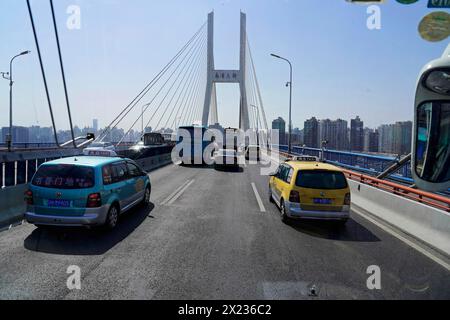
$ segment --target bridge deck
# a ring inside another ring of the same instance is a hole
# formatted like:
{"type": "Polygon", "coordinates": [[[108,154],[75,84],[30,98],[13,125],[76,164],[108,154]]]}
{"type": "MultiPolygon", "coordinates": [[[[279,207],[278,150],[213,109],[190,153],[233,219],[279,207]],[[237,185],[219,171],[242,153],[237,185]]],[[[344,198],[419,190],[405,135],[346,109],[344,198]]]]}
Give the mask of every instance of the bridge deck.
{"type": "Polygon", "coordinates": [[[191,168],[171,165],[151,173],[153,188],[152,200],[155,205],[150,209],[139,208],[125,216],[116,230],[110,234],[87,230],[74,230],[63,233],[54,231],[40,231],[26,224],[0,234],[0,299],[11,298],[65,299],[84,298],[104,299],[117,298],[188,299],[261,299],[267,298],[308,299],[307,288],[310,284],[316,284],[319,290],[319,298],[351,299],[356,298],[377,298],[396,299],[400,298],[449,299],[450,272],[383,230],[354,213],[345,230],[338,230],[330,224],[318,223],[294,223],[291,227],[280,222],[277,208],[267,200],[267,177],[260,176],[258,166],[248,166],[241,172],[223,172],[208,168],[191,168]],[[82,290],[69,292],[66,285],[68,265],[80,265],[82,274],[82,290]],[[366,286],[367,277],[366,270],[369,265],[379,265],[382,272],[382,290],[369,291],[366,286]],[[255,188],[261,197],[259,204],[254,192],[255,188]],[[190,187],[179,189],[183,185],[190,187]]]}

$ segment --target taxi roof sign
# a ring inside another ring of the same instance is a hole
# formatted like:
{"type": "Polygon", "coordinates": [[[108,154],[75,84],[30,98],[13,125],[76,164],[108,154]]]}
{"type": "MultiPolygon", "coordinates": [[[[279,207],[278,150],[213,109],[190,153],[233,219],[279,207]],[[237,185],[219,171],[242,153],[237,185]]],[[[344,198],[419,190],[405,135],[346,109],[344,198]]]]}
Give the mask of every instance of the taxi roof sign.
{"type": "Polygon", "coordinates": [[[113,150],[111,150],[103,148],[87,148],[83,150],[83,154],[86,156],[109,157],[117,157],[117,153],[113,150]]]}
{"type": "Polygon", "coordinates": [[[295,156],[291,158],[293,159],[287,160],[290,161],[307,162],[317,162],[320,160],[316,157],[314,156],[295,156]]]}

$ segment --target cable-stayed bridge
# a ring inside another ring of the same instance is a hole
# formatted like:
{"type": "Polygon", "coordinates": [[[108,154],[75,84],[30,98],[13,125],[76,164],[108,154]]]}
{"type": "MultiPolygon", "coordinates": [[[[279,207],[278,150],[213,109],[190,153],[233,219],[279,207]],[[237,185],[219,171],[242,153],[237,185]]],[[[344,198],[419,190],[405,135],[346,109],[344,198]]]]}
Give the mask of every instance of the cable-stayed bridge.
{"type": "Polygon", "coordinates": [[[221,83],[239,83],[240,92],[239,119],[240,129],[245,131],[251,129],[259,129],[269,132],[261,94],[246,28],[246,15],[241,12],[240,53],[240,70],[217,69],[214,62],[214,12],[208,14],[208,20],[164,67],[114,119],[95,140],[102,142],[107,136],[110,131],[125,123],[132,123],[119,143],[126,139],[131,130],[141,126],[141,131],[150,126],[154,131],[169,129],[174,131],[181,126],[191,125],[196,122],[204,126],[219,124],[217,105],[216,86],[221,83]]]}

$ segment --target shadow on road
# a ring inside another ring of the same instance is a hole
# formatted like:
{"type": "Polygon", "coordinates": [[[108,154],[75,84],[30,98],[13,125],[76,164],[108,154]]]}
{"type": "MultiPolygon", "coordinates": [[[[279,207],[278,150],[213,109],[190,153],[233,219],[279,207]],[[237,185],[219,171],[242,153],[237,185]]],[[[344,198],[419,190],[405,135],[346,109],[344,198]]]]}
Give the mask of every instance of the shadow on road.
{"type": "Polygon", "coordinates": [[[209,169],[209,170],[211,169],[215,166],[211,165],[208,165],[204,164],[200,165],[186,164],[180,164],[179,166],[181,167],[195,169],[202,169],[200,170],[209,169]]]}
{"type": "Polygon", "coordinates": [[[155,206],[152,204],[146,208],[139,206],[127,212],[122,215],[116,228],[111,231],[104,230],[100,228],[94,228],[90,229],[84,228],[58,228],[54,227],[44,228],[36,228],[24,241],[24,247],[29,250],[39,252],[61,255],[102,255],[126,238],[148,218],[152,218],[151,213],[155,206]]]}
{"type": "Polygon", "coordinates": [[[358,242],[378,242],[381,240],[369,230],[351,218],[345,225],[340,225],[332,221],[318,221],[310,220],[305,221],[297,220],[290,222],[290,226],[298,231],[315,237],[332,240],[358,242]]]}
{"type": "Polygon", "coordinates": [[[240,173],[244,172],[244,169],[242,167],[222,166],[218,165],[213,167],[215,171],[223,172],[240,173]]]}

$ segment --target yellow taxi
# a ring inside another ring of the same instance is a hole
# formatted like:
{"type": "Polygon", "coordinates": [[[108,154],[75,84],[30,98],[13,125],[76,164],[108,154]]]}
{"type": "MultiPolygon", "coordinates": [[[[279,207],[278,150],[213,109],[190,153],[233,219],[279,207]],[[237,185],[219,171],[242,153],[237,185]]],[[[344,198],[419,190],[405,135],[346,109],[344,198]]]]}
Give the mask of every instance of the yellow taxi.
{"type": "Polygon", "coordinates": [[[338,167],[328,164],[319,162],[314,158],[303,157],[305,158],[291,160],[281,164],[275,173],[271,177],[269,183],[269,193],[270,201],[276,203],[280,209],[282,222],[287,222],[290,218],[307,219],[312,219],[335,220],[345,224],[350,216],[351,192],[345,174],[338,167]]]}

